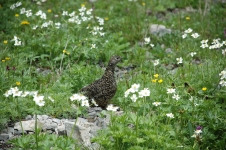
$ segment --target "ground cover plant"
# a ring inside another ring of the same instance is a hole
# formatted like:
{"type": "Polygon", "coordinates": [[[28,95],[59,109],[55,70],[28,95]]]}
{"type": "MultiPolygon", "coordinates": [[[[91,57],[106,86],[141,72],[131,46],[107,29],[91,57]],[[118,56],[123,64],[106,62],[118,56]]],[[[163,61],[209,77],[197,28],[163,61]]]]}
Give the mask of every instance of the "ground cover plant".
{"type": "MultiPolygon", "coordinates": [[[[84,86],[99,78],[104,71],[101,66],[105,65],[112,55],[120,55],[124,61],[118,65],[120,70],[127,72],[118,78],[118,90],[111,102],[121,108],[125,112],[120,116],[115,116],[113,111],[105,111],[111,114],[111,123],[109,127],[99,132],[98,136],[92,140],[100,145],[102,149],[190,149],[226,149],[226,63],[225,59],[226,51],[226,5],[223,1],[195,0],[176,1],[172,0],[141,0],[103,1],[99,0],[85,1],[79,0],[75,1],[35,0],[18,1],[14,0],[4,1],[0,0],[0,12],[1,16],[0,33],[0,72],[0,127],[1,131],[10,122],[21,121],[27,114],[45,114],[60,118],[73,118],[84,113],[88,104],[86,100],[75,93],[84,86]],[[162,36],[150,34],[150,24],[159,24],[164,25],[172,31],[162,36]],[[80,105],[79,110],[73,109],[72,104],[80,105]]],[[[15,149],[21,148],[26,149],[81,149],[71,137],[59,137],[42,133],[36,128],[36,135],[25,135],[12,141],[15,149]]]]}

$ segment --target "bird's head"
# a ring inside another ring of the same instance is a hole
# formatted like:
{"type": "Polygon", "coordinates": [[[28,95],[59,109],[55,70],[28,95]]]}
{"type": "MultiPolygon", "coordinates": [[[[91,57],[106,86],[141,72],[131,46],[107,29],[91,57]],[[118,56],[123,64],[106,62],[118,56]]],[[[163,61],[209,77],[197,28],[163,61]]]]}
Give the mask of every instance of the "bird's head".
{"type": "Polygon", "coordinates": [[[114,66],[119,62],[121,61],[121,57],[119,56],[114,56],[110,59],[109,64],[109,65],[114,66]]]}

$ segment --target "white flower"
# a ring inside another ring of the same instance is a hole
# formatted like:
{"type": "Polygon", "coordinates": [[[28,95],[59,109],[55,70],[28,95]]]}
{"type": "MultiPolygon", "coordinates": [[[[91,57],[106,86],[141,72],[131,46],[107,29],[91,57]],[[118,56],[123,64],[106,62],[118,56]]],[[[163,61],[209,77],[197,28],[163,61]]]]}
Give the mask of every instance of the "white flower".
{"type": "Polygon", "coordinates": [[[189,28],[183,32],[187,33],[191,33],[193,30],[190,28],[189,28]]]}
{"type": "Polygon", "coordinates": [[[36,30],[38,27],[38,25],[36,25],[31,28],[34,30],[36,30]]]}
{"type": "Polygon", "coordinates": [[[96,106],[98,106],[98,105],[94,99],[93,98],[91,102],[96,106]]]}
{"type": "Polygon", "coordinates": [[[130,97],[133,102],[136,102],[137,98],[136,94],[134,94],[130,97]]]}
{"type": "Polygon", "coordinates": [[[207,44],[208,43],[208,39],[207,40],[203,40],[202,39],[201,44],[207,44]]]}
{"type": "Polygon", "coordinates": [[[226,55],[226,49],[224,49],[223,51],[222,49],[222,54],[225,55],[226,55]]]}
{"type": "Polygon", "coordinates": [[[25,14],[26,13],[26,9],[25,8],[21,8],[20,10],[20,14],[25,14]]]}
{"type": "Polygon", "coordinates": [[[180,58],[176,58],[177,62],[177,64],[182,64],[183,62],[182,63],[183,59],[181,56],[180,58]]]}
{"type": "Polygon", "coordinates": [[[225,70],[221,71],[222,72],[218,75],[222,78],[219,79],[223,80],[221,79],[226,79],[226,70],[225,70]]]}
{"type": "Polygon", "coordinates": [[[24,13],[27,13],[25,15],[28,17],[32,16],[32,10],[28,10],[24,13]]]}
{"type": "Polygon", "coordinates": [[[87,100],[82,100],[81,106],[85,106],[89,107],[89,101],[87,100]]]}
{"type": "Polygon", "coordinates": [[[61,24],[62,23],[58,22],[56,24],[55,22],[55,27],[58,28],[60,28],[61,24]]]}
{"type": "Polygon", "coordinates": [[[45,105],[44,96],[35,95],[33,100],[35,101],[36,105],[40,106],[41,107],[45,105]]]}
{"type": "Polygon", "coordinates": [[[40,16],[40,18],[46,20],[46,14],[44,13],[43,12],[40,16]]]}
{"type": "Polygon", "coordinates": [[[195,134],[197,135],[202,133],[202,130],[195,130],[195,134]]]}
{"type": "Polygon", "coordinates": [[[161,105],[161,102],[153,102],[152,104],[155,106],[157,106],[161,105]]]}
{"type": "Polygon", "coordinates": [[[170,118],[174,118],[174,115],[172,113],[169,113],[165,115],[170,118]]]}
{"type": "Polygon", "coordinates": [[[175,93],[172,97],[173,99],[178,100],[180,99],[180,96],[176,94],[175,93]]]}
{"type": "Polygon", "coordinates": [[[78,100],[78,101],[82,101],[87,100],[87,96],[86,98],[83,94],[73,94],[70,98],[71,101],[78,100]]]}
{"type": "Polygon", "coordinates": [[[33,97],[38,95],[38,91],[30,91],[29,94],[30,96],[34,96],[33,97]]]}
{"type": "Polygon", "coordinates": [[[68,11],[63,11],[62,16],[68,16],[68,11]]]}
{"type": "Polygon", "coordinates": [[[195,53],[197,52],[192,52],[190,53],[191,57],[192,57],[197,54],[195,53]]]}
{"type": "MultiPolygon", "coordinates": [[[[204,48],[209,47],[207,43],[203,43],[200,47],[204,49],[204,48]]],[[[210,49],[211,49],[211,48],[210,47],[210,49]]]]}
{"type": "Polygon", "coordinates": [[[197,33],[193,33],[191,36],[194,38],[198,38],[200,35],[197,33]]]}
{"type": "Polygon", "coordinates": [[[13,97],[20,97],[21,96],[23,92],[21,91],[16,91],[13,93],[13,97]]]}
{"type": "Polygon", "coordinates": [[[28,91],[26,91],[22,93],[21,97],[25,97],[29,95],[31,93],[28,91]]]}
{"type": "Polygon", "coordinates": [[[154,44],[150,44],[151,47],[154,47],[154,44]]]}
{"type": "Polygon", "coordinates": [[[143,97],[150,96],[150,90],[147,88],[145,88],[139,92],[139,97],[143,97]]]}
{"type": "Polygon", "coordinates": [[[130,92],[133,93],[138,92],[140,85],[141,84],[133,84],[130,89],[130,92]]]}
{"type": "Polygon", "coordinates": [[[17,7],[21,6],[23,4],[20,2],[18,2],[14,5],[17,7]]]}
{"type": "Polygon", "coordinates": [[[175,93],[175,89],[171,88],[170,88],[168,89],[167,90],[167,94],[170,94],[175,93]]]}
{"type": "Polygon", "coordinates": [[[68,15],[70,16],[71,17],[75,16],[75,12],[74,11],[68,15]]]}
{"type": "Polygon", "coordinates": [[[95,49],[96,48],[96,44],[92,44],[91,47],[91,49],[95,49]]]}
{"type": "Polygon", "coordinates": [[[110,111],[116,111],[120,108],[119,107],[115,107],[111,104],[109,105],[108,105],[106,109],[110,111]]]}
{"type": "Polygon", "coordinates": [[[144,38],[144,44],[149,44],[150,42],[150,37],[146,37],[148,38],[144,38]]]}
{"type": "Polygon", "coordinates": [[[123,94],[125,95],[123,96],[127,98],[130,92],[130,89],[126,90],[127,91],[123,94]]]}
{"type": "Polygon", "coordinates": [[[54,101],[55,101],[52,97],[48,96],[48,99],[50,99],[50,101],[54,103],[54,101]]]}
{"type": "Polygon", "coordinates": [[[187,34],[186,33],[182,35],[182,37],[183,39],[187,37],[187,34]]]}
{"type": "Polygon", "coordinates": [[[157,66],[159,63],[159,59],[153,61],[154,66],[157,66]]]}
{"type": "Polygon", "coordinates": [[[7,90],[3,95],[6,97],[10,97],[8,96],[12,95],[12,91],[11,90],[7,90]]]}
{"type": "Polygon", "coordinates": [[[86,13],[87,15],[91,15],[93,10],[91,9],[87,10],[86,13]]]}
{"type": "Polygon", "coordinates": [[[16,46],[20,46],[21,45],[21,41],[17,40],[19,41],[15,41],[14,45],[16,46]]]}

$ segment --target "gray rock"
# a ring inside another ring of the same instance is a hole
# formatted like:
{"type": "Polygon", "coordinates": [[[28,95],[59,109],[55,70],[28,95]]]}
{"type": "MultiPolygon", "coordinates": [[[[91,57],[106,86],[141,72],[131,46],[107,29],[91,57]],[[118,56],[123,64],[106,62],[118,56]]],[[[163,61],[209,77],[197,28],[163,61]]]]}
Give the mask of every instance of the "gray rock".
{"type": "Polygon", "coordinates": [[[164,25],[154,24],[153,23],[150,27],[150,33],[155,35],[162,36],[166,34],[170,34],[171,33],[171,29],[167,29],[164,25]]]}
{"type": "Polygon", "coordinates": [[[25,120],[31,120],[32,118],[32,116],[31,115],[27,115],[25,118],[25,120]]]}
{"type": "MultiPolygon", "coordinates": [[[[21,121],[22,125],[22,128],[21,127],[20,122],[17,122],[14,127],[14,130],[18,130],[17,131],[22,133],[22,129],[23,128],[24,131],[34,131],[35,127],[35,120],[30,120],[26,121],[21,121]]],[[[38,128],[41,128],[42,126],[41,122],[39,121],[37,121],[37,124],[38,128]]]]}
{"type": "Polygon", "coordinates": [[[65,129],[65,125],[64,124],[60,126],[58,126],[55,130],[56,134],[59,135],[67,135],[67,133],[65,129]]]}
{"type": "Polygon", "coordinates": [[[5,133],[1,133],[3,134],[0,134],[0,141],[5,141],[9,140],[9,136],[10,138],[9,134],[5,133]]]}

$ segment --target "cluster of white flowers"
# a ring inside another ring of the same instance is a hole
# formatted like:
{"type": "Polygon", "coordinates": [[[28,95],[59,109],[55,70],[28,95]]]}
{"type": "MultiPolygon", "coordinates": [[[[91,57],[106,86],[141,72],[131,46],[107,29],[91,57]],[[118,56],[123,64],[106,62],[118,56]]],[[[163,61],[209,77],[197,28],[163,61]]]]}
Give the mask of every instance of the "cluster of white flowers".
{"type": "Polygon", "coordinates": [[[24,14],[28,17],[32,16],[32,10],[31,9],[29,10],[24,9],[26,8],[21,8],[20,10],[20,14],[24,14]]]}
{"type": "Polygon", "coordinates": [[[140,84],[133,84],[130,89],[127,90],[124,95],[126,97],[128,97],[130,93],[132,93],[132,97],[131,95],[130,97],[133,102],[137,102],[136,101],[138,98],[139,97],[140,98],[150,96],[150,90],[147,88],[142,89],[144,90],[139,91],[140,84]],[[138,96],[137,96],[136,92],[138,92],[138,96]]]}
{"type": "Polygon", "coordinates": [[[87,97],[82,94],[73,94],[70,98],[71,101],[75,101],[76,100],[80,102],[81,102],[81,106],[85,106],[89,107],[89,102],[87,98],[87,97]]]}
{"type": "Polygon", "coordinates": [[[46,13],[45,13],[41,10],[40,10],[34,14],[37,16],[40,16],[40,18],[46,20],[46,13]]]}
{"type": "Polygon", "coordinates": [[[219,73],[220,79],[219,85],[223,87],[226,86],[226,70],[222,70],[224,71],[221,71],[220,75],[219,73]]]}
{"type": "Polygon", "coordinates": [[[17,3],[11,5],[10,8],[11,9],[13,10],[14,9],[22,5],[22,3],[21,2],[17,2],[17,3]]]}
{"type": "Polygon", "coordinates": [[[44,22],[41,26],[41,28],[46,28],[54,23],[52,22],[54,21],[49,20],[48,22],[44,22]]]}
{"type": "MultiPolygon", "coordinates": [[[[185,30],[183,35],[182,36],[183,39],[185,39],[190,32],[191,34],[193,30],[191,28],[187,28],[189,29],[185,30]]],[[[194,38],[198,38],[200,35],[198,33],[194,33],[190,35],[194,38]]]]}
{"type": "Polygon", "coordinates": [[[154,47],[154,44],[150,43],[151,39],[150,41],[150,37],[146,37],[145,39],[144,37],[144,44],[146,45],[150,44],[151,47],[154,47]]]}
{"type": "Polygon", "coordinates": [[[15,37],[11,40],[15,42],[14,45],[15,46],[21,46],[22,43],[20,39],[16,36],[13,36],[15,37]]]}
{"type": "Polygon", "coordinates": [[[218,49],[224,46],[225,44],[226,46],[226,41],[224,41],[220,42],[220,38],[216,39],[213,39],[213,41],[209,47],[209,49],[218,49]]]}
{"type": "MultiPolygon", "coordinates": [[[[97,35],[104,36],[105,34],[103,31],[102,33],[103,27],[98,26],[94,26],[91,32],[89,32],[93,35],[97,35]]],[[[87,29],[89,28],[88,26],[87,29]]]]}
{"type": "Polygon", "coordinates": [[[11,88],[3,94],[5,97],[9,97],[11,95],[14,97],[22,97],[33,96],[33,99],[36,104],[36,105],[40,106],[40,107],[45,105],[44,96],[38,95],[38,91],[24,91],[24,92],[19,90],[18,87],[13,87],[15,88],[11,88]]]}
{"type": "Polygon", "coordinates": [[[167,94],[173,94],[172,98],[176,100],[179,100],[180,98],[180,97],[177,93],[176,95],[176,90],[174,88],[170,88],[168,89],[167,90],[167,94]]]}
{"type": "Polygon", "coordinates": [[[183,62],[183,58],[181,56],[180,58],[176,58],[177,62],[177,64],[182,64],[183,62]]]}
{"type": "MultiPolygon", "coordinates": [[[[213,41],[209,47],[208,43],[208,39],[206,40],[202,40],[201,42],[201,46],[200,47],[204,49],[204,48],[215,49],[219,49],[223,47],[225,44],[226,46],[226,41],[222,41],[221,43],[220,38],[216,38],[218,39],[213,39],[213,41]]],[[[226,51],[226,49],[224,50],[222,50],[222,54],[225,55],[226,51]]]]}
{"type": "Polygon", "coordinates": [[[74,15],[76,14],[75,11],[74,11],[70,13],[67,12],[69,11],[63,11],[62,16],[69,16],[70,18],[69,17],[68,22],[79,24],[81,24],[83,22],[91,20],[93,18],[92,13],[92,9],[87,10],[85,6],[81,6],[81,8],[77,10],[79,11],[78,15],[74,15]]]}

